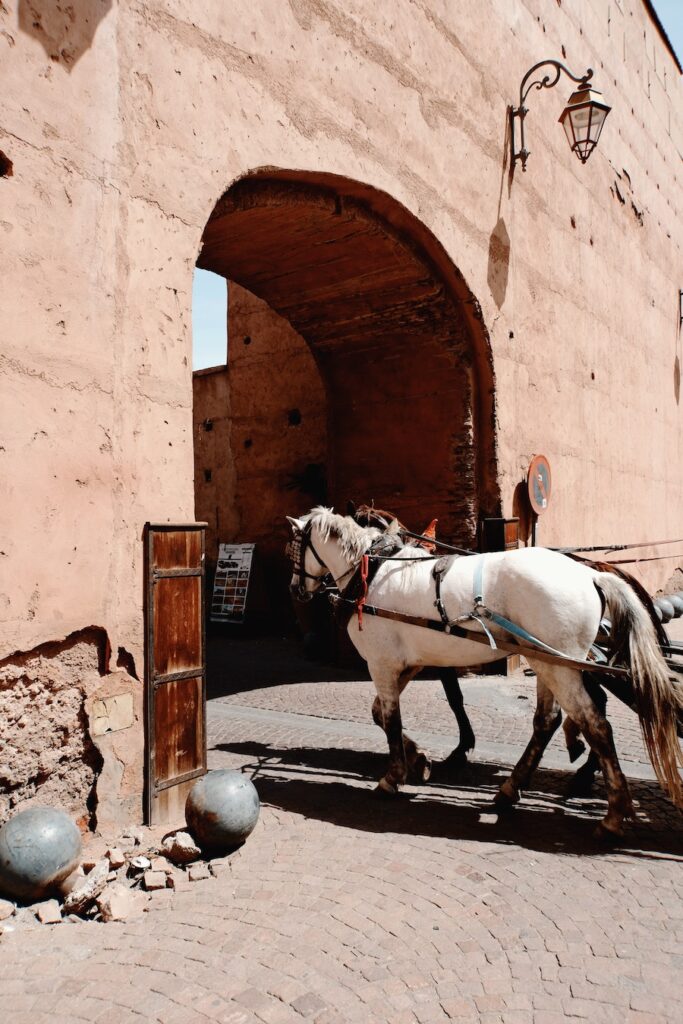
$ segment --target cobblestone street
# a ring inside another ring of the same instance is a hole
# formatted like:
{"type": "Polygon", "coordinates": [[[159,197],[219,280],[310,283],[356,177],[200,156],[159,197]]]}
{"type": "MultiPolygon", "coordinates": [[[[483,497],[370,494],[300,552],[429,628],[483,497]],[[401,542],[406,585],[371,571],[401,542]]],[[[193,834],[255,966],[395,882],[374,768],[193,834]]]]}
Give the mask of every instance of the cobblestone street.
{"type": "MultiPolygon", "coordinates": [[[[533,787],[510,817],[500,821],[491,811],[491,796],[529,736],[535,681],[520,672],[512,678],[469,677],[462,684],[478,742],[473,762],[455,779],[436,770],[431,783],[386,803],[372,793],[385,760],[385,738],[370,722],[371,683],[366,681],[308,682],[258,686],[256,680],[209,703],[210,767],[242,767],[253,777],[263,804],[259,825],[245,846],[216,868],[218,877],[154,895],[143,918],[130,924],[67,923],[5,933],[0,941],[4,1020],[15,1024],[70,1021],[253,1024],[376,1022],[432,1024],[449,1020],[549,1024],[572,1017],[592,1022],[674,1022],[683,1016],[680,979],[683,962],[683,818],[662,796],[644,756],[634,716],[610,700],[616,738],[641,818],[618,849],[604,849],[591,836],[604,807],[602,784],[593,800],[564,800],[571,767],[557,738],[533,787]]],[[[438,682],[420,679],[409,686],[403,704],[405,728],[439,758],[454,747],[453,721],[438,682]]]]}

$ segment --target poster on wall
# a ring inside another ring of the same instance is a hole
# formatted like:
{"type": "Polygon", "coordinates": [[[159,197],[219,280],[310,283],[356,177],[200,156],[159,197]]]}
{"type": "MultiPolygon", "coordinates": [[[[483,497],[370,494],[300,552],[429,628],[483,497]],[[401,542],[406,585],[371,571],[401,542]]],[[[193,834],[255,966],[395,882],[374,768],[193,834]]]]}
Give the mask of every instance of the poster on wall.
{"type": "Polygon", "coordinates": [[[255,544],[220,544],[210,614],[211,621],[217,622],[240,623],[244,621],[248,587],[255,544]]]}

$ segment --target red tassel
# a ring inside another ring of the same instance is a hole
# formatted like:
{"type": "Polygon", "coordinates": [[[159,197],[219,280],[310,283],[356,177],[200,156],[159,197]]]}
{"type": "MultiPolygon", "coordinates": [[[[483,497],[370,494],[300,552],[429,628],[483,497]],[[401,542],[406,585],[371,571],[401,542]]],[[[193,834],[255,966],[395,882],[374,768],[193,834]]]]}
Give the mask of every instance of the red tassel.
{"type": "Polygon", "coordinates": [[[357,601],[357,610],[359,631],[362,631],[363,607],[367,599],[368,585],[369,558],[367,554],[362,556],[360,566],[360,571],[363,590],[357,601]]]}

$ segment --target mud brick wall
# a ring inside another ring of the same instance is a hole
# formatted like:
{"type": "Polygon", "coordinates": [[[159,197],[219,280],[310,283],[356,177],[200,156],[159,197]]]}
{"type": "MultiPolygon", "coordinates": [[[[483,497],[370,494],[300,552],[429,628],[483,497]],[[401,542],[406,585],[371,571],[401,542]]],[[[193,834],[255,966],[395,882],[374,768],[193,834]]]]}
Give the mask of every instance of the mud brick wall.
{"type": "MultiPolygon", "coordinates": [[[[313,351],[322,377],[337,389],[326,410],[338,427],[349,400],[358,403],[328,469],[334,501],[376,465],[377,482],[410,512],[405,480],[434,489],[449,530],[468,532],[481,511],[512,515],[516,488],[533,454],[544,452],[554,469],[554,494],[538,535],[548,545],[679,537],[683,494],[679,296],[683,240],[683,107],[680,69],[643,0],[552,2],[537,0],[376,4],[363,0],[163,1],[73,4],[4,0],[0,5],[0,228],[3,250],[0,428],[0,657],[16,659],[95,626],[125,658],[129,693],[143,675],[143,523],[194,519],[191,304],[193,269],[210,263],[284,315],[313,351]],[[594,67],[596,84],[613,107],[596,152],[583,168],[570,152],[557,120],[570,86],[531,94],[527,121],[528,171],[510,176],[506,115],[525,70],[546,56],[565,60],[576,73],[594,67]],[[367,332],[359,302],[344,326],[341,259],[330,297],[324,283],[335,215],[340,253],[376,252],[378,290],[372,294],[372,267],[366,262],[354,294],[365,297],[367,332]],[[255,201],[254,182],[327,189],[330,206],[255,201]],[[414,451],[405,471],[397,451],[414,437],[432,436],[434,453],[423,467],[414,451]],[[375,394],[361,398],[352,378],[354,345],[375,394]],[[359,446],[363,416],[383,441],[367,454],[359,446]],[[297,252],[311,261],[297,264],[300,288],[287,287],[287,261],[297,252]],[[398,357],[397,392],[383,391],[392,352],[398,357]],[[263,259],[268,233],[280,244],[263,259]]],[[[111,755],[100,773],[124,794],[142,742],[142,720],[110,735],[111,755]]],[[[673,576],[679,556],[637,568],[651,591],[673,576]]],[[[88,767],[75,791],[88,798],[88,767]]]]}

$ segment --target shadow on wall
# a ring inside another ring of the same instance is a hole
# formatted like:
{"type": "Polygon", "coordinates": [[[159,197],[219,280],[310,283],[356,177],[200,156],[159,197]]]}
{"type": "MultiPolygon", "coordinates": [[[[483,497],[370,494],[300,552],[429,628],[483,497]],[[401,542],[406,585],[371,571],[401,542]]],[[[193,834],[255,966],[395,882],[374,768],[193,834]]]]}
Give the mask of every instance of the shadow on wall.
{"type": "Polygon", "coordinates": [[[529,503],[528,492],[526,481],[522,480],[516,485],[513,496],[512,507],[512,515],[519,518],[519,539],[524,545],[528,544],[531,533],[532,521],[533,513],[529,503]]]}
{"type": "Polygon", "coordinates": [[[496,305],[500,310],[505,300],[508,281],[511,243],[510,239],[504,220],[499,218],[490,236],[487,280],[496,305]]]}
{"type": "Polygon", "coordinates": [[[63,65],[69,71],[92,44],[98,25],[109,12],[114,0],[72,0],[66,3],[55,0],[19,0],[19,29],[38,40],[50,59],[63,65]]]}
{"type": "Polygon", "coordinates": [[[675,398],[677,405],[680,403],[680,394],[681,372],[679,355],[677,355],[674,364],[674,388],[675,398]]]}

